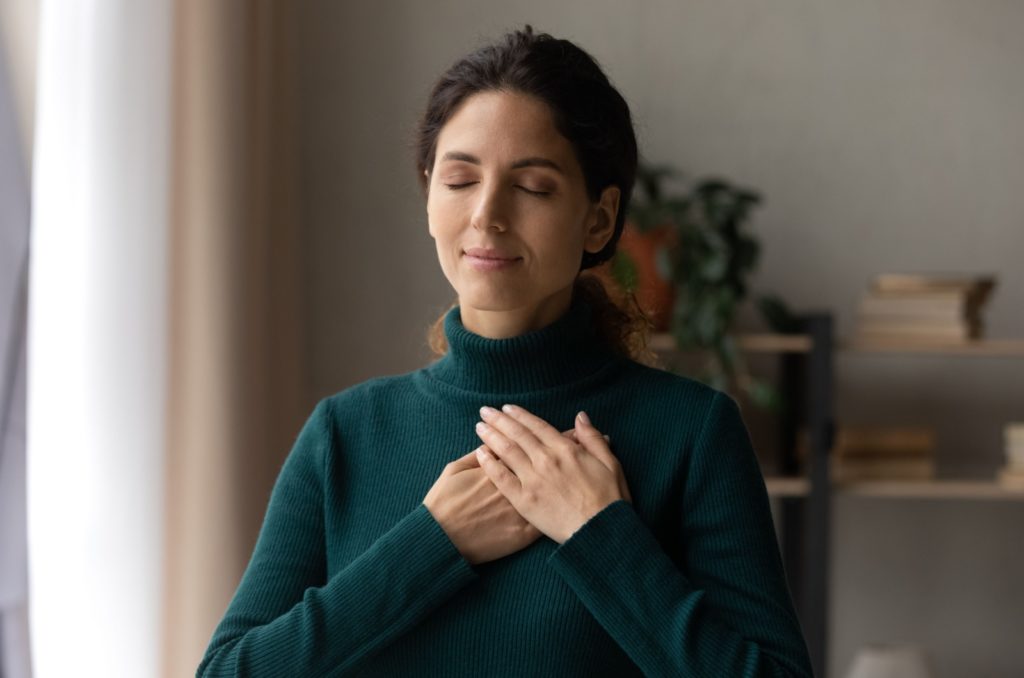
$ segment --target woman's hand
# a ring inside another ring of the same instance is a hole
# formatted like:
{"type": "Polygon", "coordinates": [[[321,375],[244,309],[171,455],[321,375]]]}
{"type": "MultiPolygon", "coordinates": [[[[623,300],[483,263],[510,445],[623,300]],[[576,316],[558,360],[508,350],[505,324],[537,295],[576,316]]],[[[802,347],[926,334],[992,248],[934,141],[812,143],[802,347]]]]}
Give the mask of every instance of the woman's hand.
{"type": "Polygon", "coordinates": [[[519,514],[543,533],[561,544],[594,515],[609,504],[619,499],[631,500],[621,467],[611,451],[606,440],[581,411],[575,422],[575,440],[560,433],[544,420],[517,406],[505,405],[502,412],[488,408],[481,408],[482,421],[477,426],[477,432],[488,449],[477,451],[482,469],[519,514]]]}
{"type": "Polygon", "coordinates": [[[422,501],[465,559],[474,565],[503,557],[526,547],[542,534],[520,515],[501,494],[480,467],[474,450],[448,464],[422,501]]]}
{"type": "MultiPolygon", "coordinates": [[[[424,498],[423,503],[441,526],[464,558],[473,565],[504,557],[524,548],[541,536],[541,532],[526,520],[520,514],[501,493],[480,466],[474,450],[446,465],[441,474],[424,498]]],[[[577,434],[575,429],[561,433],[571,439],[577,434]]]]}

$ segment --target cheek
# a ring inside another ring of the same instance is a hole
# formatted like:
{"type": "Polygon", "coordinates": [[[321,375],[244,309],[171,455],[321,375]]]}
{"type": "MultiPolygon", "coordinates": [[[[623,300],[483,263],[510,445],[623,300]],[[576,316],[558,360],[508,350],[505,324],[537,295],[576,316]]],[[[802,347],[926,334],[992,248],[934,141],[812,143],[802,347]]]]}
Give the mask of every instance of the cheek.
{"type": "Polygon", "coordinates": [[[448,196],[435,194],[436,186],[431,191],[432,196],[428,198],[426,207],[429,233],[436,239],[450,238],[457,229],[457,225],[460,223],[458,205],[448,198],[448,196]]]}
{"type": "Polygon", "coordinates": [[[574,231],[561,233],[556,237],[545,238],[538,249],[538,251],[544,262],[544,268],[554,277],[561,279],[573,276],[577,273],[583,250],[583,240],[580,234],[574,231]]]}

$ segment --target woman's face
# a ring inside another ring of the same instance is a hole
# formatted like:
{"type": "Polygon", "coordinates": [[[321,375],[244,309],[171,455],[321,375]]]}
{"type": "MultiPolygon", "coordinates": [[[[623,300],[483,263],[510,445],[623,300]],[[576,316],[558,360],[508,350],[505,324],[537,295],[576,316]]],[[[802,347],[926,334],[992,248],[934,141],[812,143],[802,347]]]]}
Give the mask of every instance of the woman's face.
{"type": "Polygon", "coordinates": [[[536,327],[553,320],[568,307],[583,251],[598,252],[612,236],[620,189],[607,187],[597,204],[587,198],[583,174],[569,141],[556,130],[549,108],[541,100],[519,93],[492,91],[472,95],[459,107],[439,133],[434,166],[427,174],[429,185],[427,207],[429,226],[444,274],[457,292],[464,322],[468,313],[512,312],[536,327]]]}

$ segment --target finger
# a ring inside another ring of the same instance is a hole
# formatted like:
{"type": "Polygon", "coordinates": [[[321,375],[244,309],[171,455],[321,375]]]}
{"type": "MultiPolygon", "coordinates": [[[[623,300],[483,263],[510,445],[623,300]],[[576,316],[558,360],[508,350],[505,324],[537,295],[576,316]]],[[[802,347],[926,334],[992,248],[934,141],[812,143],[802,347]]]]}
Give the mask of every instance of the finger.
{"type": "Polygon", "coordinates": [[[599,459],[604,465],[617,474],[621,474],[621,468],[617,459],[611,452],[606,441],[600,431],[592,425],[584,412],[580,412],[577,416],[575,422],[578,442],[589,452],[599,459]]]}
{"type": "Polygon", "coordinates": [[[444,472],[452,474],[480,466],[475,449],[462,456],[448,463],[445,468],[444,472]]]}
{"type": "Polygon", "coordinates": [[[493,455],[487,446],[482,446],[473,453],[477,456],[481,468],[494,484],[497,489],[511,502],[517,497],[522,488],[521,481],[501,460],[493,455]]]}
{"type": "MultiPolygon", "coordinates": [[[[535,415],[521,407],[510,404],[504,404],[500,415],[504,418],[503,423],[507,423],[511,428],[512,424],[507,422],[513,422],[523,430],[528,432],[541,444],[547,446],[557,446],[561,441],[559,431],[542,418],[535,415]]],[[[529,454],[530,448],[524,446],[529,454]]]]}
{"type": "MultiPolygon", "coordinates": [[[[575,442],[579,442],[576,436],[576,428],[561,432],[563,436],[567,437],[575,442]]],[[[610,444],[610,436],[606,434],[602,436],[606,442],[610,444]]]]}
{"type": "Polygon", "coordinates": [[[478,422],[476,428],[477,434],[486,445],[490,453],[499,459],[514,473],[520,477],[534,467],[530,458],[517,442],[508,437],[497,429],[483,422],[478,422]]]}
{"type": "MultiPolygon", "coordinates": [[[[558,431],[545,422],[542,423],[554,437],[554,441],[543,442],[536,436],[532,430],[508,414],[488,407],[482,407],[480,413],[485,423],[511,440],[523,450],[526,455],[532,459],[534,455],[543,453],[546,447],[558,444],[563,444],[564,440],[558,431]]],[[[501,456],[503,449],[491,447],[501,456]]]]}

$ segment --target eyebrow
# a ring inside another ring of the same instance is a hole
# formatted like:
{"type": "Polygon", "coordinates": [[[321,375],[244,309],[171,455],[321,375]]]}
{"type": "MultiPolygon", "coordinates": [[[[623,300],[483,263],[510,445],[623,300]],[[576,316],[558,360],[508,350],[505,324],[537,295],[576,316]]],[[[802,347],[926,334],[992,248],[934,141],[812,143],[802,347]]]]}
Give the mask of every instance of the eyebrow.
{"type": "MultiPolygon", "coordinates": [[[[511,169],[517,169],[532,166],[549,168],[564,174],[564,170],[555,162],[546,158],[535,156],[520,159],[511,164],[511,169]]],[[[441,161],[453,160],[467,162],[478,165],[482,164],[479,158],[470,154],[458,151],[449,151],[442,156],[441,161]]]]}

